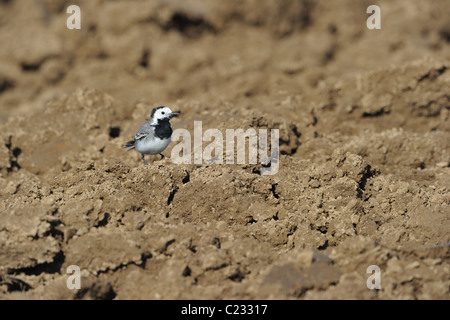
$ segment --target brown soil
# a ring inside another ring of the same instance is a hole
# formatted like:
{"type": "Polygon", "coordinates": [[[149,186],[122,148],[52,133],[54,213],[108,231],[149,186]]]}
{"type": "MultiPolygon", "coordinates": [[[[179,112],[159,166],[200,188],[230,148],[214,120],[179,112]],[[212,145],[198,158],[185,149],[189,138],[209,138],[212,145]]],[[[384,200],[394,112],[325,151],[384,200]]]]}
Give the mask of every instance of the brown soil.
{"type": "Polygon", "coordinates": [[[252,0],[209,1],[205,0],[139,1],[74,0],[82,12],[82,30],[67,30],[66,0],[1,0],[0,5],[0,279],[0,299],[449,299],[450,109],[450,4],[449,0],[421,1],[380,0],[382,30],[366,29],[368,1],[252,0]],[[126,153],[123,147],[157,105],[167,105],[183,114],[172,122],[175,128],[192,129],[194,120],[203,120],[203,128],[276,128],[280,130],[280,170],[275,176],[260,176],[260,165],[175,165],[170,159],[172,145],[164,152],[166,158],[147,156],[150,166],[144,166],[137,152],[126,153]],[[80,266],[82,290],[69,290],[66,285],[68,265],[80,266]],[[378,265],[381,271],[381,290],[369,290],[366,285],[369,265],[378,265]]]}

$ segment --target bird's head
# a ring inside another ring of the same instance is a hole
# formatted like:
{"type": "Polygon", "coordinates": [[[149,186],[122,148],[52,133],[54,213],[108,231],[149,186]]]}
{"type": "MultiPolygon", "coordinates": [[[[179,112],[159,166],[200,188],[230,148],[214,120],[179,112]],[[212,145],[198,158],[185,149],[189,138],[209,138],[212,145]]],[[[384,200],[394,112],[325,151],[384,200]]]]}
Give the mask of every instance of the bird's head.
{"type": "Polygon", "coordinates": [[[174,112],[169,108],[165,106],[161,106],[154,108],[151,113],[150,120],[152,123],[156,123],[161,120],[169,120],[173,117],[178,115],[178,113],[174,112]]]}

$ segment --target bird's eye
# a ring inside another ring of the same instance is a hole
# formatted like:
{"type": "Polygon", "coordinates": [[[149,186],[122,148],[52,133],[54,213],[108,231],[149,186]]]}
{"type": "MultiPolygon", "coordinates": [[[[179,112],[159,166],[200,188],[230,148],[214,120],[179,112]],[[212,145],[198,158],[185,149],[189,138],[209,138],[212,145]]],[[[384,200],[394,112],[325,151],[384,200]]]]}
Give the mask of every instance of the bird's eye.
{"type": "Polygon", "coordinates": [[[166,112],[162,112],[162,115],[166,114],[164,113],[166,112]]]}

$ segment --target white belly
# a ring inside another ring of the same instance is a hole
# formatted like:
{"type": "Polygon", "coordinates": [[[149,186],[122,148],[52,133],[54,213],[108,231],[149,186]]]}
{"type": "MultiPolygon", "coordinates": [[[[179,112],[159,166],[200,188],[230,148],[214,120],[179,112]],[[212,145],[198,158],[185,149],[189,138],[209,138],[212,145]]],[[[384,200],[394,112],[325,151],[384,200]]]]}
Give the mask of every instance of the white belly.
{"type": "Polygon", "coordinates": [[[144,139],[140,140],[135,143],[135,147],[138,152],[145,154],[158,154],[165,150],[169,144],[171,140],[171,138],[166,139],[162,140],[158,138],[154,138],[150,140],[144,139]]]}

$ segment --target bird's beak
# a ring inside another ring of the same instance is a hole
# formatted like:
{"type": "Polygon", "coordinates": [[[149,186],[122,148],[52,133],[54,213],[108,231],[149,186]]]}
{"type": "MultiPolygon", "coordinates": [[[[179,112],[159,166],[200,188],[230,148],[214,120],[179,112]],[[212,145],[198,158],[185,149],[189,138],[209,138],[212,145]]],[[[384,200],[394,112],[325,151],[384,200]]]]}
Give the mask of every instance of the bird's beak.
{"type": "Polygon", "coordinates": [[[179,112],[173,112],[170,114],[170,118],[176,117],[181,113],[179,112]]]}

